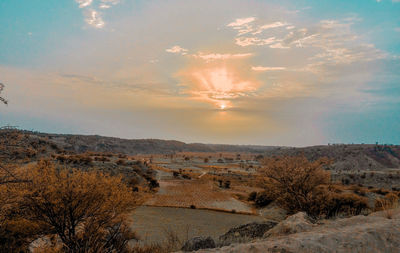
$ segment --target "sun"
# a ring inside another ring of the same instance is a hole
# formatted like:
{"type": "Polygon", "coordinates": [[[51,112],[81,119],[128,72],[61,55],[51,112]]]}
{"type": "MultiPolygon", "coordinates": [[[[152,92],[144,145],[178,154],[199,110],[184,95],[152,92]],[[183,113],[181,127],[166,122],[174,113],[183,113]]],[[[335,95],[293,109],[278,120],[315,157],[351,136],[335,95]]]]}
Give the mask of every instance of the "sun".
{"type": "Polygon", "coordinates": [[[225,104],[221,104],[220,107],[221,110],[223,110],[227,107],[226,106],[225,104]]]}

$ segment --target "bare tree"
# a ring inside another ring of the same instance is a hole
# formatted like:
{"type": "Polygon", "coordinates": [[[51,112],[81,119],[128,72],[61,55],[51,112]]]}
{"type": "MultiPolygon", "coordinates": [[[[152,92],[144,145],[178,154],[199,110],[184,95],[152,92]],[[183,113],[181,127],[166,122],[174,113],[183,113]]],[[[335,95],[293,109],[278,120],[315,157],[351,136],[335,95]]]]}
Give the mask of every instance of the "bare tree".
{"type": "MultiPolygon", "coordinates": [[[[2,97],[0,96],[0,102],[3,102],[4,104],[8,104],[8,101],[2,97]]],[[[3,85],[5,84],[0,83],[0,95],[1,93],[3,90],[5,86],[3,85]]]]}

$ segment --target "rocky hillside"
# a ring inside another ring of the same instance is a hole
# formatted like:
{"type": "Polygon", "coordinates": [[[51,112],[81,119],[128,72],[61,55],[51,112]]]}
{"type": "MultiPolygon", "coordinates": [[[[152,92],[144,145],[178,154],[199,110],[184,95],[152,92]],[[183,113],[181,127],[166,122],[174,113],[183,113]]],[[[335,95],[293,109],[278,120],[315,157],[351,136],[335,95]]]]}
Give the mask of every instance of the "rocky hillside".
{"type": "Polygon", "coordinates": [[[266,151],[266,156],[280,156],[285,155],[294,156],[303,155],[312,161],[322,157],[326,157],[331,158],[334,162],[333,168],[337,170],[378,170],[394,168],[400,168],[400,145],[383,145],[361,144],[352,144],[350,145],[342,144],[340,145],[332,145],[316,146],[300,148],[291,148],[279,147],[266,151]]]}
{"type": "Polygon", "coordinates": [[[332,179],[346,185],[355,184],[372,187],[379,187],[391,190],[396,190],[400,189],[400,145],[386,145],[354,144],[350,145],[343,144],[339,145],[334,145],[316,146],[300,148],[279,147],[265,151],[264,157],[283,156],[295,156],[304,155],[310,160],[315,160],[322,157],[329,157],[333,162],[327,169],[331,170],[332,179]]]}
{"type": "Polygon", "coordinates": [[[77,152],[84,152],[88,151],[99,152],[103,152],[122,153],[130,155],[143,154],[170,154],[178,152],[236,152],[257,153],[261,153],[276,147],[249,145],[236,145],[208,144],[194,143],[188,144],[183,142],[172,140],[146,139],[123,139],[111,137],[106,137],[95,135],[68,135],[54,134],[38,133],[28,132],[33,136],[39,136],[47,139],[66,150],[73,150],[77,152]]]}

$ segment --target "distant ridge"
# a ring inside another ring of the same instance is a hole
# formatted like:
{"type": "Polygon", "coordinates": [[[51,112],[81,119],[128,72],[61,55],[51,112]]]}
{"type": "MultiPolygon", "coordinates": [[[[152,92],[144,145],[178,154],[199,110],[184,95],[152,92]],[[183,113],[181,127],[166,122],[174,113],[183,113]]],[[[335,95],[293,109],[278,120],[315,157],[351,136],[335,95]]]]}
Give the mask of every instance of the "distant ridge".
{"type": "MultiPolygon", "coordinates": [[[[21,131],[34,137],[40,137],[45,138],[66,150],[72,150],[78,152],[94,151],[95,152],[105,152],[122,153],[130,155],[145,154],[171,154],[179,152],[238,152],[261,153],[276,148],[273,146],[247,145],[210,144],[194,143],[186,143],[174,140],[148,139],[125,139],[114,137],[107,137],[95,135],[56,134],[35,132],[23,130],[12,130],[15,131],[21,131]]],[[[8,131],[6,130],[0,130],[1,131],[8,131]]]]}

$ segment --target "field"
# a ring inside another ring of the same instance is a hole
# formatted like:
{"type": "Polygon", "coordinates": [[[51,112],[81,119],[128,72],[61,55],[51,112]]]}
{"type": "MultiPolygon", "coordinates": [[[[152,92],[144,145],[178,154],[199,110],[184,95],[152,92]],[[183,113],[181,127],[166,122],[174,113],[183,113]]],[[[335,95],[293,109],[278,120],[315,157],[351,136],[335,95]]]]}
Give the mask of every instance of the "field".
{"type": "Polygon", "coordinates": [[[174,232],[183,240],[189,239],[195,236],[210,236],[216,239],[221,235],[227,232],[230,228],[247,223],[254,222],[259,222],[264,220],[262,217],[250,215],[234,214],[223,212],[204,210],[198,210],[182,208],[158,207],[153,207],[143,206],[136,209],[132,216],[132,228],[139,233],[138,234],[145,243],[161,242],[166,239],[167,230],[174,232]]]}

